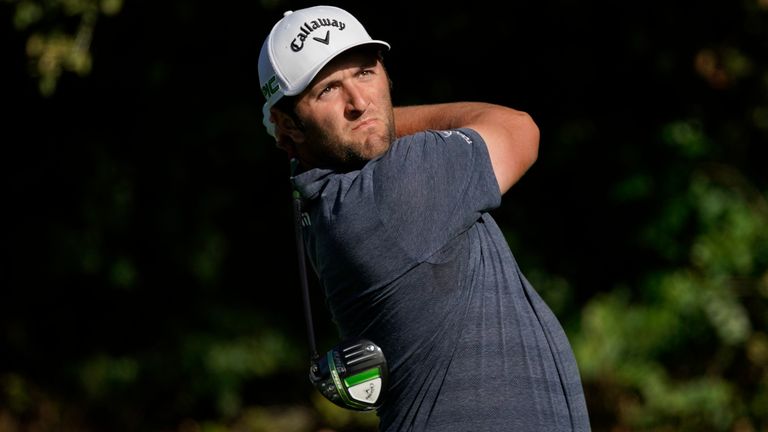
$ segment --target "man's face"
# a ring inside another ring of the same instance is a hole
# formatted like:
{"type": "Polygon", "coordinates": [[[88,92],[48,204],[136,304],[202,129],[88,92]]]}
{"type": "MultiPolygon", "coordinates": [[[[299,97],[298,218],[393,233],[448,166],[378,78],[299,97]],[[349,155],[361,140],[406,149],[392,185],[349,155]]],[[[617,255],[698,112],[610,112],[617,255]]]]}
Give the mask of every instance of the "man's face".
{"type": "Polygon", "coordinates": [[[391,100],[389,79],[377,53],[369,49],[358,49],[339,55],[321,70],[308,88],[299,97],[294,111],[301,122],[302,132],[296,140],[296,149],[300,160],[311,166],[348,170],[359,169],[366,162],[381,155],[387,151],[395,137],[393,112],[391,100]]]}

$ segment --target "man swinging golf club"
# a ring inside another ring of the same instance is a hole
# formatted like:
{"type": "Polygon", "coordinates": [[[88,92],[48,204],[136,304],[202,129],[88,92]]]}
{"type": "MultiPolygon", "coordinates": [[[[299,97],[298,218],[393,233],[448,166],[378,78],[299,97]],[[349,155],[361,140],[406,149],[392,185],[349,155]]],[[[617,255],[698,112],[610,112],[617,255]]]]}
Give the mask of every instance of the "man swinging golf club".
{"type": "MultiPolygon", "coordinates": [[[[484,102],[458,102],[393,108],[384,57],[390,44],[371,38],[357,18],[338,7],[317,6],[286,13],[272,28],[262,46],[259,61],[259,79],[266,101],[263,112],[266,129],[296,165],[291,177],[303,222],[299,230],[303,248],[320,283],[342,342],[316,363],[313,381],[328,399],[337,396],[336,404],[353,409],[374,409],[380,418],[380,431],[498,432],[503,431],[589,431],[590,427],[580,375],[569,341],[555,315],[525,278],[490,211],[500,206],[503,195],[524,175],[538,157],[539,129],[528,113],[484,102]],[[372,375],[381,389],[373,403],[365,404],[365,393],[350,391],[356,384],[369,389],[372,375]],[[363,355],[367,349],[374,354],[371,364],[355,369],[351,350],[363,355]]],[[[463,68],[474,74],[472,56],[457,55],[457,59],[434,64],[434,75],[448,68],[463,68]]],[[[485,76],[486,85],[503,85],[502,76],[485,76]]]]}

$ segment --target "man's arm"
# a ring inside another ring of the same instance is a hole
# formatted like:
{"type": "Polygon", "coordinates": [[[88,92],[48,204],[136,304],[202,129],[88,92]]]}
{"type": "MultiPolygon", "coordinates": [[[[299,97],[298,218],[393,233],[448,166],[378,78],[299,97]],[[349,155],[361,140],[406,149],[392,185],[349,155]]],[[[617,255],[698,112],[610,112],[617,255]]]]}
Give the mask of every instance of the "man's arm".
{"type": "Polygon", "coordinates": [[[401,107],[394,107],[396,132],[398,137],[429,129],[443,130],[464,127],[473,129],[485,140],[496,178],[502,194],[518,181],[537,159],[539,140],[539,129],[529,114],[499,105],[477,102],[457,102],[449,103],[401,107]]]}

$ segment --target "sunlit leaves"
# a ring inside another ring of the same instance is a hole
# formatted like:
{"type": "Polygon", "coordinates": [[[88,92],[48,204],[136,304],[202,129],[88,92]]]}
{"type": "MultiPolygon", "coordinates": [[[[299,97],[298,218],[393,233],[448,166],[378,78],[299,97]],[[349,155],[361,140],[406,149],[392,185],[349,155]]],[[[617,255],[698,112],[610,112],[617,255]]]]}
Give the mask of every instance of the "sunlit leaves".
{"type": "Polygon", "coordinates": [[[650,378],[638,376],[646,407],[635,406],[628,413],[628,421],[638,427],[653,430],[662,425],[675,425],[675,431],[728,430],[739,410],[739,404],[732,384],[720,377],[703,377],[680,382],[676,382],[662,373],[650,378]]]}
{"type": "Polygon", "coordinates": [[[0,375],[0,395],[7,405],[7,407],[13,414],[23,414],[30,408],[33,403],[29,385],[23,376],[13,373],[0,375]]]}
{"type": "Polygon", "coordinates": [[[81,38],[82,43],[76,43],[76,39],[69,35],[58,33],[50,34],[34,34],[29,37],[26,48],[27,54],[34,64],[33,74],[39,78],[39,89],[42,94],[48,96],[54,93],[59,77],[65,69],[83,76],[90,72],[92,59],[87,47],[90,42],[90,35],[81,38]]]}
{"type": "Polygon", "coordinates": [[[666,125],[663,131],[663,137],[666,143],[677,149],[682,155],[690,158],[703,155],[707,152],[709,145],[708,141],[701,128],[701,123],[694,121],[678,121],[666,125]]]}
{"type": "Polygon", "coordinates": [[[323,423],[329,427],[339,430],[358,429],[364,431],[376,431],[379,419],[375,412],[361,412],[339,409],[339,407],[320,395],[319,392],[314,392],[311,397],[312,405],[323,423]]]}
{"type": "Polygon", "coordinates": [[[752,62],[744,53],[734,47],[726,46],[718,49],[705,48],[699,51],[695,58],[695,69],[697,73],[709,83],[709,85],[716,89],[724,89],[731,86],[737,81],[751,74],[754,69],[752,62]]]}
{"type": "MultiPolygon", "coordinates": [[[[749,416],[764,415],[754,409],[758,400],[765,400],[765,390],[754,393],[736,391],[738,380],[734,382],[726,371],[745,367],[739,360],[745,357],[764,381],[768,375],[768,339],[764,329],[756,328],[754,324],[765,325],[766,305],[748,301],[762,297],[768,265],[768,207],[765,196],[734,170],[722,165],[704,165],[689,178],[689,186],[684,196],[669,204],[650,232],[665,232],[665,236],[648,237],[663,255],[672,243],[680,250],[688,250],[684,266],[648,278],[643,289],[643,301],[631,300],[627,288],[619,288],[592,299],[583,310],[581,332],[575,340],[575,350],[586,381],[611,382],[640,397],[624,397],[617,406],[621,422],[638,428],[652,430],[663,425],[675,425],[675,430],[725,430],[738,421],[750,425],[749,416]],[[673,358],[682,359],[689,364],[681,365],[664,361],[673,358]],[[696,233],[693,237],[677,235],[686,228],[696,233]],[[697,349],[695,357],[685,354],[686,349],[697,349]],[[675,377],[675,370],[686,370],[686,375],[675,377]],[[705,339],[711,341],[708,347],[702,344],[705,339]],[[733,352],[743,352],[743,356],[735,356],[733,352]],[[695,372],[710,371],[706,376],[695,372]]],[[[686,122],[669,126],[670,142],[689,150],[708,140],[701,131],[686,122]]]]}
{"type": "Polygon", "coordinates": [[[24,0],[16,2],[14,18],[14,26],[20,31],[27,33],[26,53],[30,63],[30,74],[37,78],[40,93],[47,97],[54,93],[61,74],[68,71],[84,77],[91,72],[93,61],[90,48],[96,24],[100,15],[113,15],[119,12],[122,7],[122,0],[24,0]]]}
{"type": "Polygon", "coordinates": [[[288,353],[294,353],[295,345],[284,336],[277,333],[268,333],[260,337],[245,337],[229,341],[220,341],[208,346],[204,355],[206,365],[210,373],[226,375],[249,377],[263,377],[276,372],[287,365],[292,365],[299,356],[289,358],[288,353]]]}
{"type": "Polygon", "coordinates": [[[276,329],[265,329],[261,331],[230,338],[206,334],[192,335],[186,339],[182,355],[190,371],[203,374],[191,388],[192,397],[202,398],[210,395],[215,398],[217,409],[222,416],[232,419],[242,408],[242,386],[247,382],[294,370],[299,366],[299,359],[304,358],[291,338],[276,329]]]}
{"type": "Polygon", "coordinates": [[[656,307],[631,306],[625,292],[618,290],[593,299],[583,311],[581,334],[576,338],[575,349],[582,372],[587,379],[599,379],[604,373],[618,377],[624,375],[624,367],[636,367],[647,362],[661,352],[669,349],[668,344],[676,342],[677,333],[683,326],[684,315],[672,308],[656,307]]]}
{"type": "Polygon", "coordinates": [[[768,243],[768,207],[762,197],[757,197],[753,202],[747,201],[745,194],[752,191],[738,189],[737,185],[719,185],[703,175],[698,175],[693,180],[691,195],[697,208],[698,220],[702,228],[691,249],[691,261],[698,267],[714,276],[718,274],[731,274],[735,276],[747,276],[758,267],[767,265],[768,243]]]}
{"type": "Polygon", "coordinates": [[[747,344],[747,356],[754,365],[764,365],[768,364],[768,335],[764,332],[754,332],[747,344]]]}
{"type": "Polygon", "coordinates": [[[38,2],[30,0],[24,0],[18,2],[15,15],[14,16],[14,25],[16,28],[21,30],[25,29],[42,18],[43,14],[43,8],[38,2]]]}
{"type": "MultiPolygon", "coordinates": [[[[233,424],[231,428],[221,428],[222,432],[235,431],[266,432],[302,432],[311,430],[315,423],[314,414],[308,408],[300,406],[289,406],[267,407],[256,406],[244,409],[242,415],[233,424]]],[[[203,428],[204,431],[210,428],[203,428]]]]}

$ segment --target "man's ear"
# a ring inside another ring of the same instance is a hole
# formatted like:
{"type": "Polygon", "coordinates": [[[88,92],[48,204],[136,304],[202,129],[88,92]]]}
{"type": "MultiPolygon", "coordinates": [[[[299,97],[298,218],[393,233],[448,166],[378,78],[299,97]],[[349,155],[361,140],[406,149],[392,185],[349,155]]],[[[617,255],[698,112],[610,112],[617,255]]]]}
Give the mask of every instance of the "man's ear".
{"type": "Polygon", "coordinates": [[[277,109],[272,108],[270,112],[270,119],[275,125],[275,132],[276,146],[287,153],[290,158],[296,158],[298,153],[297,153],[295,137],[303,139],[303,133],[297,128],[294,120],[292,117],[277,109]]]}

